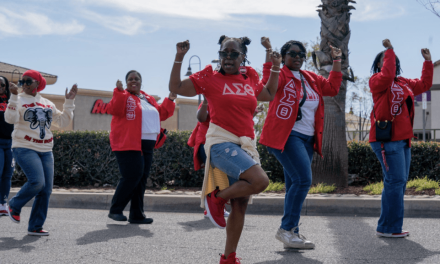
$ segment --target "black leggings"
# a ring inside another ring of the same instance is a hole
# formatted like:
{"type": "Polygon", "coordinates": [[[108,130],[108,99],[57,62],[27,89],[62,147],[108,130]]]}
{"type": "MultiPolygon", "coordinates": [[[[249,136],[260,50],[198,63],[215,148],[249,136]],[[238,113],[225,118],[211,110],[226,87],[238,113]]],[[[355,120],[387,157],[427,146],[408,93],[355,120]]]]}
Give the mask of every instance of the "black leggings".
{"type": "Polygon", "coordinates": [[[130,212],[129,219],[136,220],[141,220],[145,218],[143,207],[144,207],[144,195],[146,187],[146,183],[150,170],[153,158],[153,151],[156,141],[152,140],[142,140],[142,152],[138,151],[114,151],[118,162],[120,172],[122,176],[120,179],[111,203],[110,214],[121,214],[126,206],[131,200],[130,212]]]}

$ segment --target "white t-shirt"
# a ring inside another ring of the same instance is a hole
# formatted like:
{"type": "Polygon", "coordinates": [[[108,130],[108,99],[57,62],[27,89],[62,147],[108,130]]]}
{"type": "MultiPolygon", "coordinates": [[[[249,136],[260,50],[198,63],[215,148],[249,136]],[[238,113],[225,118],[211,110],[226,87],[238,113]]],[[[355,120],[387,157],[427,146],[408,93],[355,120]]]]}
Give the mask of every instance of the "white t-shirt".
{"type": "MultiPolygon", "coordinates": [[[[303,76],[304,83],[306,87],[307,95],[306,102],[301,106],[302,116],[302,120],[295,122],[294,126],[292,130],[308,136],[313,136],[315,131],[315,113],[319,105],[319,96],[310,86],[307,81],[303,76]]],[[[292,71],[295,78],[301,81],[301,79],[299,71],[292,71]]],[[[299,99],[300,103],[304,95],[302,86],[300,95],[299,99]]]]}
{"type": "Polygon", "coordinates": [[[160,132],[160,120],[159,113],[156,108],[146,101],[146,99],[141,99],[142,113],[142,139],[145,140],[156,140],[157,136],[160,132]]]}

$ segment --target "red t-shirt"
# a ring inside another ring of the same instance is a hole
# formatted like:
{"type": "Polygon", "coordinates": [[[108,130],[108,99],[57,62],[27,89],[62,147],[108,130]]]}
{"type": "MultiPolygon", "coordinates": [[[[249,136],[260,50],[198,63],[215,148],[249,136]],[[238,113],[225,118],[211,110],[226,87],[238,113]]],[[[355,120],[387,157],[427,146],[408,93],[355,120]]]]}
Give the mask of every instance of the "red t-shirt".
{"type": "Polygon", "coordinates": [[[242,74],[234,75],[225,75],[213,70],[211,65],[207,65],[203,71],[195,73],[189,77],[193,83],[196,90],[197,94],[204,94],[209,103],[209,107],[211,122],[234,134],[239,137],[245,136],[254,139],[254,128],[253,115],[257,105],[257,97],[263,89],[264,85],[260,80],[256,71],[252,67],[247,67],[246,79],[242,74]]]}

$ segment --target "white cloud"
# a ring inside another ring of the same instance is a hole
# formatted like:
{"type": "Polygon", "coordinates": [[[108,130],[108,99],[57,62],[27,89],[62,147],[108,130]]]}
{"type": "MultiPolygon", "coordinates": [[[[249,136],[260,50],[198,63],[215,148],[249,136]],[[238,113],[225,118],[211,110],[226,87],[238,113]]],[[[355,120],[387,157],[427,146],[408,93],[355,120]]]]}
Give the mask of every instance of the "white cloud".
{"type": "Polygon", "coordinates": [[[68,23],[60,23],[52,20],[45,15],[31,12],[23,12],[17,13],[3,7],[0,11],[0,31],[8,35],[71,35],[80,33],[84,30],[85,26],[74,20],[68,23]]]}
{"type": "Polygon", "coordinates": [[[220,20],[229,19],[234,15],[280,15],[298,17],[317,17],[316,8],[322,2],[319,0],[279,0],[274,3],[269,2],[265,0],[224,0],[220,1],[216,0],[166,0],[156,1],[134,0],[95,0],[91,3],[85,0],[76,0],[77,2],[103,6],[110,6],[131,12],[164,15],[209,20],[220,20]]]}
{"type": "Polygon", "coordinates": [[[393,2],[395,1],[388,2],[380,0],[369,0],[367,1],[358,1],[358,4],[355,4],[356,9],[352,18],[357,21],[364,21],[377,20],[388,19],[400,16],[405,14],[405,10],[401,3],[402,2],[393,2]]]}
{"type": "MultiPolygon", "coordinates": [[[[89,20],[99,24],[105,27],[123,34],[128,35],[135,35],[141,32],[141,30],[144,25],[142,21],[137,18],[129,16],[122,16],[118,17],[106,16],[87,10],[82,11],[84,17],[89,20]]],[[[158,29],[157,27],[153,27],[149,29],[149,33],[158,29]]]]}

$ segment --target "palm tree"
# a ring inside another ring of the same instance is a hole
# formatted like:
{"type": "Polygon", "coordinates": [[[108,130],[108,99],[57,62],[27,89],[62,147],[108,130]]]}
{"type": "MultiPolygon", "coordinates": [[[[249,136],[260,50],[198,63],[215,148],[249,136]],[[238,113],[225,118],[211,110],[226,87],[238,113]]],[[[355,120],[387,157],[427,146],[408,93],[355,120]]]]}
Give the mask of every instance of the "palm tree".
{"type": "Polygon", "coordinates": [[[349,58],[348,45],[351,33],[349,26],[351,10],[355,8],[349,4],[356,1],[348,0],[321,0],[323,4],[319,8],[318,12],[321,19],[320,50],[313,53],[313,61],[316,68],[323,77],[328,78],[333,62],[330,54],[331,50],[329,44],[340,48],[343,54],[342,59],[342,63],[343,81],[341,85],[339,94],[335,97],[324,97],[325,107],[325,119],[323,141],[322,147],[324,158],[315,155],[314,161],[312,167],[314,174],[314,183],[323,182],[329,184],[336,184],[337,186],[344,187],[348,185],[348,153],[345,130],[345,104],[347,88],[347,80],[354,81],[353,73],[349,67],[349,58]]]}

